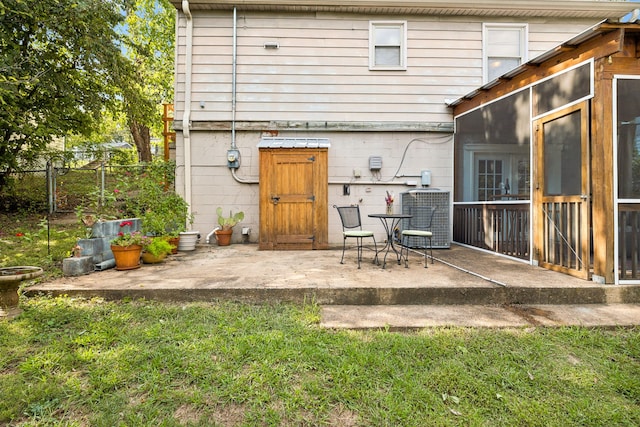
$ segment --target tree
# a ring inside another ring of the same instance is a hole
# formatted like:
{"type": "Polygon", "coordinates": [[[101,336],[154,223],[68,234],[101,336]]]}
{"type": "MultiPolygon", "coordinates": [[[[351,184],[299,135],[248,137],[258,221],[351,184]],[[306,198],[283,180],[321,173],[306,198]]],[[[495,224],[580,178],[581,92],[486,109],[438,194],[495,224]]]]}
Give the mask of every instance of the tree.
{"type": "Polygon", "coordinates": [[[150,148],[152,129],[156,135],[160,135],[162,123],[160,119],[162,112],[162,101],[173,100],[175,9],[167,0],[136,0],[126,20],[126,27],[128,46],[124,54],[134,63],[136,78],[122,87],[123,111],[126,115],[130,131],[141,161],[148,162],[152,161],[150,148]]]}
{"type": "Polygon", "coordinates": [[[131,0],[38,0],[5,0],[0,5],[0,189],[5,185],[10,173],[33,164],[52,141],[69,133],[87,134],[105,111],[116,106],[119,99],[119,89],[124,81],[134,81],[132,63],[122,54],[124,33],[120,30],[131,0]]]}

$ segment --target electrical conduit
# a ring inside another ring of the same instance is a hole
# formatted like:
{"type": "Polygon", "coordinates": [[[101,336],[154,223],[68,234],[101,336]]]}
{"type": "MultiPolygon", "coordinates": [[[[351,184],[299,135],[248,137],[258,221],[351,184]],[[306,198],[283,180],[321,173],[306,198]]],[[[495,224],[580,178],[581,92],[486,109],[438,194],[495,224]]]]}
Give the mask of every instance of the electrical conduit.
{"type": "MultiPolygon", "coordinates": [[[[191,162],[190,119],[191,109],[192,87],[192,63],[193,41],[193,18],[190,9],[188,0],[182,0],[182,11],[186,18],[186,28],[185,75],[185,90],[184,109],[182,122],[183,134],[184,158],[184,194],[188,207],[188,213],[190,218],[192,213],[192,194],[191,183],[192,179],[191,162]]],[[[190,228],[190,224],[186,223],[187,227],[190,228]]]]}

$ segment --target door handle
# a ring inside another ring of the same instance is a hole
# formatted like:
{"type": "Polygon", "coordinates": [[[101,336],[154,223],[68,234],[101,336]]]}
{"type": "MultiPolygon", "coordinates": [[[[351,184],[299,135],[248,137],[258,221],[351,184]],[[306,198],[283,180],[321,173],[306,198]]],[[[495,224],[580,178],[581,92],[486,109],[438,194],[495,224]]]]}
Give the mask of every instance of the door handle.
{"type": "Polygon", "coordinates": [[[278,196],[272,196],[271,199],[272,199],[272,203],[275,205],[277,205],[280,199],[280,197],[278,196]]]}
{"type": "Polygon", "coordinates": [[[588,198],[589,197],[585,194],[581,194],[580,198],[583,200],[587,200],[588,198]]]}

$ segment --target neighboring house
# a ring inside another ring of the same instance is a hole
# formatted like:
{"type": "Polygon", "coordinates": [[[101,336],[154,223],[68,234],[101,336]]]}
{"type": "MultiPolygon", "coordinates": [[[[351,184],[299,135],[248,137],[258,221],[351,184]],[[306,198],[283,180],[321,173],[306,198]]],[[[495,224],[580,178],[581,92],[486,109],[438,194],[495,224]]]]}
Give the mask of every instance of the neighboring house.
{"type": "MultiPolygon", "coordinates": [[[[411,200],[409,190],[434,189],[449,232],[453,229],[454,154],[452,102],[510,70],[546,52],[606,18],[616,19],[633,10],[633,3],[617,1],[409,1],[352,0],[334,1],[175,1],[177,19],[175,112],[177,184],[195,214],[194,228],[205,235],[216,226],[215,208],[246,212],[242,227],[251,229],[249,240],[259,242],[261,248],[288,249],[319,249],[342,243],[340,220],[332,205],[360,204],[365,228],[379,230],[379,240],[385,237],[381,224],[367,214],[384,212],[386,191],[396,195],[395,210],[400,213],[402,200],[411,200]]],[[[512,154],[527,159],[526,149],[512,154]]]]}

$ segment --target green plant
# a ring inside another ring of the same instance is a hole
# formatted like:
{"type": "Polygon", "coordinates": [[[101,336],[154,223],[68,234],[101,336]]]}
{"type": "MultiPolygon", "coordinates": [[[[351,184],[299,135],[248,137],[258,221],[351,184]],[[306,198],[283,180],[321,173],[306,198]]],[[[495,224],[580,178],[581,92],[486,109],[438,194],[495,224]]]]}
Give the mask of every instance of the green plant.
{"type": "Polygon", "coordinates": [[[193,217],[189,212],[189,206],[182,196],[173,191],[173,181],[175,165],[173,162],[155,161],[150,163],[143,164],[139,167],[134,169],[122,179],[121,186],[122,194],[127,196],[127,202],[128,214],[142,219],[142,230],[145,234],[153,236],[177,236],[180,232],[185,231],[187,224],[193,223],[193,217]]]}
{"type": "Polygon", "coordinates": [[[237,224],[244,219],[244,212],[240,211],[234,214],[230,210],[229,217],[225,217],[223,214],[222,208],[218,207],[216,211],[218,218],[218,223],[223,230],[229,230],[237,224]]]}
{"type": "Polygon", "coordinates": [[[147,246],[150,242],[151,238],[144,235],[139,231],[130,231],[131,226],[133,225],[131,221],[124,221],[120,223],[120,227],[122,231],[119,232],[117,237],[111,241],[111,244],[115,246],[120,246],[124,247],[134,245],[147,246]]]}
{"type": "Polygon", "coordinates": [[[173,246],[163,237],[157,237],[151,238],[148,243],[143,245],[143,251],[147,252],[157,257],[170,254],[173,248],[173,246]]]}

